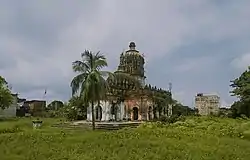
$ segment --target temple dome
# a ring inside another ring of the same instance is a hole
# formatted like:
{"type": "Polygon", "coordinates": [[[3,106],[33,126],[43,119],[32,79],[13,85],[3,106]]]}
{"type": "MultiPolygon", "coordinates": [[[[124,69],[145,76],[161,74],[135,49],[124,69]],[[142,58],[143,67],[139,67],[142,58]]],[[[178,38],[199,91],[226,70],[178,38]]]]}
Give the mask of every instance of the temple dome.
{"type": "Polygon", "coordinates": [[[134,49],[135,49],[136,45],[135,46],[135,42],[130,42],[129,47],[131,50],[134,49]]]}
{"type": "Polygon", "coordinates": [[[143,79],[145,78],[144,73],[144,57],[140,54],[138,50],[136,50],[136,46],[135,42],[130,42],[129,45],[129,49],[123,53],[122,53],[120,57],[120,61],[117,72],[118,71],[120,71],[134,75],[140,77],[143,79]]]}
{"type": "Polygon", "coordinates": [[[139,54],[141,53],[137,50],[136,51],[136,46],[135,42],[130,42],[129,45],[129,49],[124,53],[127,54],[139,56],[142,58],[143,58],[142,55],[143,54],[139,54]]]}

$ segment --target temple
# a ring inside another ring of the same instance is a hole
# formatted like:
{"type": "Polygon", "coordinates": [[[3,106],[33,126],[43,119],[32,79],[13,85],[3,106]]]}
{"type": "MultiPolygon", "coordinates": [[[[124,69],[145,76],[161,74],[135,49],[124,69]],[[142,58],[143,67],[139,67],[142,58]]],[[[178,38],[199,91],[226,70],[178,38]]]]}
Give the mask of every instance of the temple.
{"type": "MultiPolygon", "coordinates": [[[[127,120],[138,121],[136,120],[143,121],[151,120],[157,118],[158,118],[162,115],[168,116],[172,114],[172,105],[170,104],[163,106],[159,106],[159,99],[157,99],[157,94],[162,93],[167,95],[167,99],[171,98],[171,93],[150,85],[145,84],[145,80],[146,78],[144,68],[145,61],[144,60],[144,56],[137,50],[134,42],[129,43],[129,49],[120,55],[120,62],[117,69],[114,73],[120,73],[118,72],[126,73],[132,76],[141,82],[139,90],[131,81],[125,79],[119,80],[115,82],[107,80],[111,87],[111,88],[107,94],[108,100],[102,101],[97,105],[95,107],[95,117],[94,117],[96,121],[118,121],[127,120]]],[[[88,107],[87,112],[87,120],[91,122],[92,118],[91,107],[88,107]]]]}

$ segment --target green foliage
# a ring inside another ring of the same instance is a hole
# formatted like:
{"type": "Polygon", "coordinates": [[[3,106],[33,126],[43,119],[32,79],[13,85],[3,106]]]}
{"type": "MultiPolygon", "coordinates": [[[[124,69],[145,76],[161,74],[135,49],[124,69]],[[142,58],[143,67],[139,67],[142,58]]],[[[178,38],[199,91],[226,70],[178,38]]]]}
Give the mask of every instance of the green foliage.
{"type": "Polygon", "coordinates": [[[64,106],[63,102],[61,101],[55,100],[51,102],[47,107],[48,110],[58,110],[64,106]]]}
{"type": "Polygon", "coordinates": [[[47,116],[45,117],[52,118],[63,118],[67,117],[66,106],[64,106],[56,110],[48,110],[47,112],[47,116]]]}
{"type": "Polygon", "coordinates": [[[89,160],[111,160],[145,160],[160,159],[158,160],[187,159],[198,160],[205,159],[222,160],[220,159],[233,160],[238,159],[245,160],[249,160],[250,146],[250,124],[248,120],[207,117],[188,117],[185,121],[181,121],[171,124],[165,125],[161,123],[147,123],[143,124],[136,129],[124,129],[117,131],[111,131],[107,132],[82,130],[73,129],[69,130],[62,128],[52,128],[50,125],[60,120],[43,119],[44,124],[40,130],[32,130],[31,119],[21,119],[14,121],[0,122],[0,130],[6,128],[15,128],[16,125],[21,131],[0,134],[0,153],[1,159],[15,160],[18,159],[32,159],[41,160],[48,159],[59,160],[63,159],[74,160],[80,159],[89,160]]]}
{"type": "Polygon", "coordinates": [[[234,96],[236,96],[240,98],[240,100],[250,102],[250,67],[249,65],[248,70],[247,70],[240,75],[240,77],[235,79],[236,80],[230,81],[233,83],[230,86],[234,88],[232,92],[234,96]]]}
{"type": "Polygon", "coordinates": [[[234,102],[232,106],[231,107],[232,113],[232,117],[234,118],[239,117],[243,114],[247,116],[248,118],[250,115],[250,103],[249,103],[245,101],[240,101],[242,100],[234,102]]]}
{"type": "Polygon", "coordinates": [[[241,118],[234,120],[235,119],[211,117],[187,117],[186,118],[182,117],[173,117],[173,121],[166,121],[169,123],[162,123],[162,125],[160,125],[156,123],[147,123],[142,126],[147,128],[147,125],[149,125],[149,128],[156,128],[151,125],[156,125],[167,129],[171,129],[173,130],[178,129],[180,133],[181,132],[189,134],[196,134],[196,133],[207,135],[214,135],[220,137],[224,137],[226,136],[234,138],[237,137],[241,139],[246,139],[250,140],[248,136],[250,129],[250,124],[249,119],[243,119],[241,118]]]}
{"type": "Polygon", "coordinates": [[[234,95],[232,96],[237,96],[239,99],[239,101],[234,103],[231,107],[232,108],[233,116],[236,117],[240,116],[242,114],[247,115],[245,116],[250,117],[250,65],[247,70],[240,75],[240,77],[235,79],[236,80],[230,81],[233,83],[229,86],[233,87],[233,91],[231,93],[234,95]]]}
{"type": "Polygon", "coordinates": [[[218,115],[220,117],[226,117],[231,118],[235,118],[233,115],[232,109],[230,108],[220,108],[218,115]]]}
{"type": "Polygon", "coordinates": [[[76,106],[73,106],[69,104],[67,105],[65,105],[64,110],[64,117],[67,119],[72,121],[73,120],[82,120],[86,119],[86,115],[87,116],[85,111],[83,110],[84,109],[76,106]]]}
{"type": "Polygon", "coordinates": [[[169,123],[174,123],[178,121],[179,119],[180,121],[179,116],[175,115],[173,115],[171,116],[167,117],[169,116],[161,116],[159,120],[161,121],[159,122],[168,123],[171,124],[169,123]]]}
{"type": "Polygon", "coordinates": [[[11,91],[9,90],[7,81],[2,77],[0,75],[0,109],[4,109],[9,107],[12,103],[13,102],[13,98],[11,94],[11,91]]]}
{"type": "MultiPolygon", "coordinates": [[[[90,51],[86,50],[85,52],[81,54],[82,61],[76,60],[78,61],[73,62],[72,67],[74,72],[78,73],[79,74],[75,77],[74,77],[71,83],[72,91],[72,95],[77,95],[83,98],[84,105],[85,104],[90,104],[91,102],[92,117],[96,117],[94,115],[94,103],[96,103],[105,98],[106,94],[107,84],[104,78],[105,75],[110,73],[102,71],[101,70],[102,68],[107,66],[107,62],[105,56],[98,52],[95,54],[90,51]]],[[[95,122],[93,118],[92,123],[93,129],[95,129],[95,122]]]]}
{"type": "Polygon", "coordinates": [[[187,106],[185,106],[181,105],[183,104],[177,103],[173,105],[173,113],[171,114],[175,115],[179,115],[177,116],[184,115],[182,116],[194,115],[195,114],[195,110],[190,108],[187,106]]]}
{"type": "Polygon", "coordinates": [[[83,99],[81,97],[73,96],[69,101],[67,104],[63,104],[63,106],[58,107],[58,109],[51,110],[47,110],[47,117],[52,118],[65,118],[72,121],[73,120],[85,120],[87,117],[87,108],[88,107],[84,106],[83,99]]]}
{"type": "Polygon", "coordinates": [[[88,105],[84,105],[84,103],[83,98],[75,96],[73,96],[69,101],[69,102],[66,106],[65,104],[64,113],[66,114],[64,114],[67,119],[72,120],[85,120],[87,117],[87,109],[88,105]]]}
{"type": "Polygon", "coordinates": [[[15,125],[15,126],[7,128],[4,128],[0,129],[0,134],[13,133],[21,132],[22,131],[18,125],[15,125]]]}
{"type": "Polygon", "coordinates": [[[86,103],[87,104],[93,101],[93,102],[97,102],[103,98],[105,94],[106,90],[106,85],[107,87],[104,77],[108,73],[100,70],[102,69],[102,68],[107,66],[106,57],[99,52],[95,54],[90,51],[86,50],[85,52],[81,54],[82,60],[83,61],[78,61],[73,62],[72,67],[74,72],[78,73],[79,74],[75,77],[74,77],[71,83],[72,90],[72,94],[74,95],[78,95],[82,97],[85,104],[86,103]]]}

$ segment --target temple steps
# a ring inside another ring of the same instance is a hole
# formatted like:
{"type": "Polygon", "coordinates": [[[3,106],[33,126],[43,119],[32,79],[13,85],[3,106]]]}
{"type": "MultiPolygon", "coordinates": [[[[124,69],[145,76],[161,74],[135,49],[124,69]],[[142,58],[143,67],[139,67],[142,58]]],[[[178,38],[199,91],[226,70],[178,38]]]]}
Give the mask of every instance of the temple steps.
{"type": "MultiPolygon", "coordinates": [[[[118,130],[124,128],[135,128],[139,126],[142,122],[96,122],[95,127],[98,130],[118,130]]],[[[82,122],[84,123],[71,124],[67,123],[61,124],[55,124],[50,127],[53,127],[67,129],[71,129],[69,130],[76,129],[91,129],[92,127],[92,123],[90,122],[82,122]]]]}
{"type": "Polygon", "coordinates": [[[143,122],[121,122],[119,123],[115,122],[113,123],[97,123],[96,125],[96,129],[103,130],[118,130],[124,128],[136,128],[143,122]]]}

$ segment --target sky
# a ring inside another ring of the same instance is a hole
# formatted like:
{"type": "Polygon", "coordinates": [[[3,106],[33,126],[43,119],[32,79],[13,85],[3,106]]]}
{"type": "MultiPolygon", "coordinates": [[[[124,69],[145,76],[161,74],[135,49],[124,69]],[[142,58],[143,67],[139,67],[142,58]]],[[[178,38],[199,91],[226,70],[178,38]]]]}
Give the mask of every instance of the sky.
{"type": "Polygon", "coordinates": [[[123,50],[128,49],[129,42],[134,41],[139,51],[145,55],[146,62],[145,67],[147,78],[146,82],[168,90],[169,83],[172,83],[172,90],[175,99],[184,104],[192,107],[194,103],[194,96],[198,93],[217,93],[221,98],[221,104],[228,107],[236,98],[230,96],[230,81],[236,78],[245,70],[250,63],[250,0],[244,0],[135,0],[76,0],[72,1],[64,0],[45,0],[41,1],[25,0],[0,0],[0,75],[4,77],[12,87],[12,91],[19,93],[19,97],[30,99],[45,99],[49,101],[56,99],[66,101],[71,97],[70,83],[75,74],[72,71],[72,62],[80,59],[80,54],[86,49],[96,52],[100,51],[107,56],[109,66],[106,70],[115,71],[119,62],[119,57],[123,50]],[[44,98],[44,90],[47,89],[47,93],[44,98]]]}

